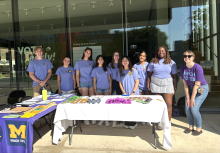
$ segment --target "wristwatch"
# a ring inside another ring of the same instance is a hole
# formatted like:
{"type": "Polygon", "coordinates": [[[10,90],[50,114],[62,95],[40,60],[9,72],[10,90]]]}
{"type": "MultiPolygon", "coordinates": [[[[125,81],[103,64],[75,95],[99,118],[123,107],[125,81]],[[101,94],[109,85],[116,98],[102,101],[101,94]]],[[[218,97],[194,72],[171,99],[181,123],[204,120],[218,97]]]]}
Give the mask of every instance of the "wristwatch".
{"type": "Polygon", "coordinates": [[[132,93],[135,93],[135,91],[132,91],[132,93]]]}

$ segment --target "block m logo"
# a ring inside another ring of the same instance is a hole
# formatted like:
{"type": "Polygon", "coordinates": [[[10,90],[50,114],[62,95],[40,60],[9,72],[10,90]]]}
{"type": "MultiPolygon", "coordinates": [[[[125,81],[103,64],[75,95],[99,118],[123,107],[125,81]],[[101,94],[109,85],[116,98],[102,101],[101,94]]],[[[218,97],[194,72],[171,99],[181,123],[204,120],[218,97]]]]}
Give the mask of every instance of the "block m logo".
{"type": "Polygon", "coordinates": [[[33,134],[29,127],[29,124],[31,124],[27,121],[17,121],[9,120],[5,120],[5,127],[6,131],[7,145],[10,146],[24,146],[26,149],[29,148],[29,135],[31,134],[33,137],[33,134]]]}
{"type": "Polygon", "coordinates": [[[10,129],[10,138],[17,138],[17,135],[20,136],[20,134],[22,139],[26,139],[26,134],[25,136],[26,130],[26,125],[21,125],[18,130],[15,126],[16,125],[10,124],[8,124],[8,128],[10,129]]]}

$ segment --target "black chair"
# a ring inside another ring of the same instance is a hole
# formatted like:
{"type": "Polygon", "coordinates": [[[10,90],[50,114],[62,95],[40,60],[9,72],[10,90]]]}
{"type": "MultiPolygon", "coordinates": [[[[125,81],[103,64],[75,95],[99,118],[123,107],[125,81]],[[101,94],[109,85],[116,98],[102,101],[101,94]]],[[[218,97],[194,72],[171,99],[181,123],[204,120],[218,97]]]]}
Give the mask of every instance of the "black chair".
{"type": "Polygon", "coordinates": [[[13,105],[22,101],[20,100],[25,97],[26,97],[26,92],[23,90],[15,90],[11,92],[8,97],[7,102],[9,105],[13,105]]]}

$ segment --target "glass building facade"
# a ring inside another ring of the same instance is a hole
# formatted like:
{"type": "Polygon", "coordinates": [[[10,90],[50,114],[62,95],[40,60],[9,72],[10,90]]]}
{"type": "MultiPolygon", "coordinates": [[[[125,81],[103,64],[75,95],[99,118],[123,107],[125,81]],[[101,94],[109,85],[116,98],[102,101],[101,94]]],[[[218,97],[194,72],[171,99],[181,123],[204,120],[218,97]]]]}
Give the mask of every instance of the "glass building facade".
{"type": "MultiPolygon", "coordinates": [[[[29,77],[26,71],[28,65],[31,60],[35,58],[33,51],[36,45],[44,47],[44,57],[50,60],[54,66],[51,81],[53,91],[57,89],[56,77],[55,73],[58,67],[62,66],[62,61],[65,56],[71,56],[71,65],[74,66],[75,62],[81,58],[84,48],[90,46],[93,50],[93,58],[100,54],[104,56],[106,62],[110,63],[113,52],[117,51],[122,55],[129,55],[134,65],[138,60],[138,53],[144,50],[148,53],[148,62],[154,57],[154,52],[158,46],[166,46],[170,52],[172,59],[177,63],[178,71],[184,63],[182,53],[187,50],[193,50],[196,56],[196,62],[203,66],[205,77],[209,84],[210,88],[209,94],[202,106],[203,108],[220,109],[220,62],[219,58],[220,52],[220,9],[220,0],[95,0],[5,0],[0,2],[0,101],[5,103],[8,95],[12,90],[21,89],[26,91],[27,95],[32,96],[32,81],[29,77]]],[[[182,80],[178,76],[178,88],[175,94],[175,101],[184,96],[184,92],[182,80]]]]}

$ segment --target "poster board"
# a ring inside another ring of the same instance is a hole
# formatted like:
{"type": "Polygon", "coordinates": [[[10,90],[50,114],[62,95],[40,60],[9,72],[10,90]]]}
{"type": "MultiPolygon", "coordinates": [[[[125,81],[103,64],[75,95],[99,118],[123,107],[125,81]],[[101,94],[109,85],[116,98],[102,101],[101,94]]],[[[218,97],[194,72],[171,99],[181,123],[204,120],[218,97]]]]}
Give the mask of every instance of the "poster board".
{"type": "Polygon", "coordinates": [[[83,53],[86,47],[92,48],[92,54],[94,63],[96,59],[96,58],[98,55],[102,55],[102,46],[82,46],[80,47],[73,47],[73,62],[74,66],[75,64],[78,60],[81,60],[83,53]]]}

